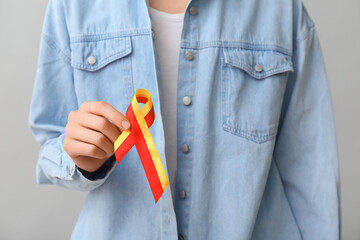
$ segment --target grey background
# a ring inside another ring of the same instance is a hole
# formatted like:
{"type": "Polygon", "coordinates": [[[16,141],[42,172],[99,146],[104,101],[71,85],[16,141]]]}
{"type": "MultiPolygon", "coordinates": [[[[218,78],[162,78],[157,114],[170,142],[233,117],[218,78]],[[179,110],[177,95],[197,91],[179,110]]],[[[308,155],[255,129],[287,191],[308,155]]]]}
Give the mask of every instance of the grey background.
{"type": "MultiPolygon", "coordinates": [[[[34,1],[16,0],[0,0],[0,78],[1,82],[0,107],[0,131],[1,135],[0,142],[1,163],[0,172],[0,239],[69,239],[87,193],[73,191],[52,185],[37,185],[35,181],[35,167],[40,146],[34,139],[27,123],[29,108],[37,62],[41,29],[47,2],[43,0],[34,1]]],[[[305,0],[305,5],[316,26],[322,48],[332,93],[339,152],[342,201],[342,223],[343,239],[360,239],[360,164],[359,160],[360,150],[360,109],[359,105],[360,75],[358,71],[360,67],[360,0],[305,0]]]]}

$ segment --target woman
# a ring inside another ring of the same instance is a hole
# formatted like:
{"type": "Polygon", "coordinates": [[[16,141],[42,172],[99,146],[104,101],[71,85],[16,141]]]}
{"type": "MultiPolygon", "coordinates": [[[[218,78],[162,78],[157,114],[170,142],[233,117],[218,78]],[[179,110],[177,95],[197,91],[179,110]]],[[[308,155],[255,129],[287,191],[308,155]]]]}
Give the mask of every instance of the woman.
{"type": "Polygon", "coordinates": [[[37,183],[51,183],[89,193],[72,235],[72,239],[321,239],[339,239],[341,222],[337,149],[330,91],[316,29],[300,0],[242,1],[221,0],[159,1],[86,1],[50,0],[44,21],[37,73],[29,117],[29,123],[36,139],[42,145],[37,166],[37,183]],[[135,91],[141,87],[151,92],[156,119],[150,128],[156,147],[171,182],[156,204],[136,149],[132,148],[119,164],[115,164],[114,143],[122,131],[131,129],[130,122],[124,116],[135,91]]]}

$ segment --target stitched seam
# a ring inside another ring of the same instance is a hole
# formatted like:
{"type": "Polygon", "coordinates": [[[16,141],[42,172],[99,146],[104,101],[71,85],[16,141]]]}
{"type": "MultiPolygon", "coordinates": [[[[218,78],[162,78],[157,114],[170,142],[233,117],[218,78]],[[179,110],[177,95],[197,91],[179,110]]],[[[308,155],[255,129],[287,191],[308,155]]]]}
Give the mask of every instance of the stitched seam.
{"type": "Polygon", "coordinates": [[[311,32],[315,30],[315,25],[308,12],[304,4],[302,2],[302,15],[307,23],[308,24],[306,29],[300,33],[299,37],[297,37],[294,48],[295,47],[296,48],[297,43],[301,42],[308,39],[310,35],[311,32]]]}
{"type": "Polygon", "coordinates": [[[256,143],[263,143],[267,141],[272,140],[275,138],[276,134],[276,127],[271,128],[268,132],[270,132],[269,134],[263,135],[258,136],[248,132],[247,131],[246,129],[238,128],[234,128],[226,123],[223,125],[223,129],[233,134],[243,137],[252,141],[256,143]]]}
{"type": "Polygon", "coordinates": [[[127,54],[131,52],[130,49],[131,48],[128,48],[118,53],[105,58],[101,61],[102,63],[96,66],[87,66],[87,65],[74,62],[73,61],[72,66],[85,69],[92,70],[100,69],[102,67],[106,65],[114,60],[127,56],[127,54]]]}
{"type": "Polygon", "coordinates": [[[120,30],[116,32],[97,33],[93,34],[83,34],[73,35],[69,38],[71,43],[82,42],[89,42],[101,40],[105,40],[109,39],[127,37],[134,36],[149,35],[151,34],[150,29],[130,29],[126,30],[120,30]]]}
{"type": "Polygon", "coordinates": [[[252,43],[236,41],[226,41],[218,40],[202,42],[196,41],[189,41],[183,40],[185,41],[181,41],[181,47],[184,48],[195,48],[200,49],[212,47],[234,47],[247,49],[251,50],[264,51],[272,50],[280,52],[286,55],[291,56],[292,52],[292,48],[285,48],[285,47],[274,44],[270,44],[252,43]]]}
{"type": "Polygon", "coordinates": [[[240,130],[245,131],[249,134],[255,137],[258,137],[258,134],[264,134],[265,132],[265,135],[272,135],[275,130],[276,129],[278,125],[277,124],[273,124],[269,125],[269,128],[258,129],[254,128],[249,128],[237,125],[235,125],[235,126],[229,123],[225,123],[225,125],[229,126],[229,128],[236,129],[242,129],[240,130]]]}
{"type": "MultiPolygon", "coordinates": [[[[244,66],[242,67],[247,68],[249,69],[249,71],[254,72],[250,70],[253,68],[253,66],[251,66],[248,64],[240,62],[235,60],[236,61],[232,60],[234,61],[227,61],[225,62],[236,67],[237,66],[233,64],[236,64],[240,66],[244,66]]],[[[273,67],[265,71],[266,72],[273,71],[280,68],[279,66],[274,66],[276,67],[273,67]]],[[[282,65],[281,68],[285,68],[289,65],[290,65],[289,63],[288,65],[283,67],[282,65]]]]}
{"type": "Polygon", "coordinates": [[[300,43],[309,39],[313,32],[314,30],[315,32],[315,26],[313,26],[307,30],[304,33],[303,31],[300,39],[300,37],[296,39],[296,41],[294,46],[295,50],[296,48],[300,43]]]}
{"type": "Polygon", "coordinates": [[[47,44],[49,46],[58,52],[63,59],[68,63],[71,63],[71,59],[69,55],[68,55],[59,47],[58,46],[54,40],[48,35],[44,33],[43,32],[42,36],[45,41],[47,44]]]}
{"type": "Polygon", "coordinates": [[[274,67],[268,70],[264,71],[264,73],[260,74],[255,74],[252,70],[251,72],[252,67],[248,66],[250,65],[240,63],[235,61],[231,62],[233,63],[229,62],[226,63],[234,67],[239,68],[246,71],[248,74],[254,77],[259,79],[262,78],[267,77],[273,74],[280,73],[285,71],[289,71],[289,70],[293,71],[293,68],[290,66],[278,67],[274,67]],[[231,64],[234,63],[238,65],[231,64]]]}

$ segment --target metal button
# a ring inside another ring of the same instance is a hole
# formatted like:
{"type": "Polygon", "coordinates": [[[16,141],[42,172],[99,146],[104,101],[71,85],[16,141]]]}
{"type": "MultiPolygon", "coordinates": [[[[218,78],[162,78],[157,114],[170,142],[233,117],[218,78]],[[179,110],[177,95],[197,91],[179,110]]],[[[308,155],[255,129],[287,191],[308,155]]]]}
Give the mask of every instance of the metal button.
{"type": "Polygon", "coordinates": [[[187,153],[189,150],[189,146],[186,144],[182,144],[181,147],[181,151],[185,153],[187,153]]]}
{"type": "Polygon", "coordinates": [[[190,105],[192,100],[191,99],[189,96],[184,96],[183,99],[183,104],[187,106],[190,105]]]}
{"type": "Polygon", "coordinates": [[[189,11],[192,16],[193,14],[193,16],[197,14],[197,8],[195,6],[191,6],[193,7],[190,7],[189,11]]]}
{"type": "Polygon", "coordinates": [[[88,60],[87,58],[89,64],[93,65],[94,64],[96,63],[96,57],[92,55],[89,57],[88,56],[88,60]]]}
{"type": "Polygon", "coordinates": [[[184,240],[184,239],[183,235],[179,234],[178,239],[179,240],[184,240]]]}
{"type": "Polygon", "coordinates": [[[185,199],[186,197],[186,191],[185,190],[181,190],[179,193],[180,200],[181,199],[185,199]]]}
{"type": "Polygon", "coordinates": [[[185,58],[188,60],[192,60],[194,56],[193,54],[194,53],[190,51],[186,51],[185,54],[185,58]]]}
{"type": "Polygon", "coordinates": [[[255,67],[255,71],[258,72],[262,72],[263,68],[260,64],[256,64],[255,67]]]}

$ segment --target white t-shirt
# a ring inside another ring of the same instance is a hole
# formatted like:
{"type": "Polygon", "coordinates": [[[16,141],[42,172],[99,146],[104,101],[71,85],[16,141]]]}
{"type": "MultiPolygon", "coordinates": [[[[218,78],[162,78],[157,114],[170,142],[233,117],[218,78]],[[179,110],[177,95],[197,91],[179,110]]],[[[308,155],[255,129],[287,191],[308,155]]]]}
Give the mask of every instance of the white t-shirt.
{"type": "Polygon", "coordinates": [[[180,46],[180,42],[182,30],[184,13],[168,13],[149,7],[149,11],[152,27],[155,33],[155,44],[157,51],[159,67],[159,79],[161,87],[160,90],[162,95],[161,110],[163,118],[165,135],[165,151],[170,184],[173,198],[174,198],[175,180],[175,176],[177,164],[176,118],[176,109],[178,70],[178,62],[180,46]]]}

